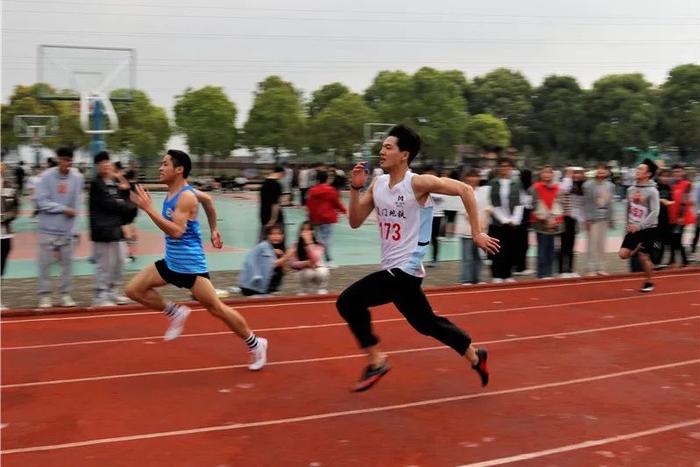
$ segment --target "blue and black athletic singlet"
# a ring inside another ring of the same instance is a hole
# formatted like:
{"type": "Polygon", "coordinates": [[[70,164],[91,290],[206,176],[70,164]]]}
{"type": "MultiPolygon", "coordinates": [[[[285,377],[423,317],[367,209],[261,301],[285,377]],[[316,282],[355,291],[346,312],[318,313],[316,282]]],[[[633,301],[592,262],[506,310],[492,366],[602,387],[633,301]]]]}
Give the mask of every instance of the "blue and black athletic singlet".
{"type": "MultiPolygon", "coordinates": [[[[189,274],[197,274],[204,273],[208,271],[205,254],[203,250],[201,233],[199,221],[188,219],[186,229],[181,238],[173,238],[165,233],[165,262],[168,268],[175,272],[189,274]]],[[[172,221],[175,208],[181,194],[185,191],[190,191],[194,192],[194,188],[190,185],[186,185],[170,199],[166,198],[163,203],[162,214],[166,219],[172,221]]]]}

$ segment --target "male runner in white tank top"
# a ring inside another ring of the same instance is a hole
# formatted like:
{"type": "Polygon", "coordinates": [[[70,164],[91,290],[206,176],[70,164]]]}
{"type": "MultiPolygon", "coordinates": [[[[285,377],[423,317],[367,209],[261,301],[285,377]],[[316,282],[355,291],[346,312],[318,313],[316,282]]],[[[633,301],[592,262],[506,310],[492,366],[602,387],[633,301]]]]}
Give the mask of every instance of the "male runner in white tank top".
{"type": "Polygon", "coordinates": [[[392,302],[418,332],[431,336],[449,346],[466,358],[480,377],[483,386],[488,385],[489,375],[486,349],[472,347],[470,337],[446,318],[435,315],[421,287],[425,272],[421,260],[430,241],[432,222],[432,208],[430,193],[460,196],[464,205],[472,228],[474,244],[490,253],[496,253],[499,249],[498,241],[481,231],[473,189],[460,181],[428,175],[415,175],[409,169],[409,165],[419,152],[421,144],[420,137],[411,129],[400,124],[390,130],[380,152],[380,167],[387,173],[374,178],[368,190],[360,197],[360,191],[368,179],[364,163],[356,164],[351,173],[351,190],[348,218],[352,228],[359,227],[373,210],[376,214],[381,242],[382,270],[369,275],[348,287],[338,298],[336,305],[340,314],[348,323],[361,348],[368,354],[368,364],[353,390],[357,392],[367,390],[390,370],[386,356],[378,347],[378,338],[372,333],[369,307],[392,302]]]}

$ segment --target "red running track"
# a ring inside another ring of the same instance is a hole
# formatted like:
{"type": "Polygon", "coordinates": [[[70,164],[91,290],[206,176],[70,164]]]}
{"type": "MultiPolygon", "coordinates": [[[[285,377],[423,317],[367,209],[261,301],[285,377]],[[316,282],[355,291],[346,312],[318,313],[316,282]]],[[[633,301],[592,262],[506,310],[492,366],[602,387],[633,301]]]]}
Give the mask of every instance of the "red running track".
{"type": "Polygon", "coordinates": [[[202,310],[193,314],[183,337],[167,344],[160,339],[166,321],[160,314],[138,311],[2,319],[2,462],[4,466],[210,465],[214,466],[459,465],[696,465],[700,426],[700,273],[658,276],[653,294],[638,294],[638,277],[471,290],[467,288],[429,292],[431,304],[490,348],[493,379],[488,389],[480,389],[476,375],[450,349],[414,332],[390,305],[374,310],[375,328],[395,367],[376,388],[358,395],[347,391],[364,364],[350,333],[336,314],[332,299],[309,299],[272,304],[254,303],[239,307],[259,334],[270,338],[270,365],[258,374],[247,371],[243,345],[202,310]]]}

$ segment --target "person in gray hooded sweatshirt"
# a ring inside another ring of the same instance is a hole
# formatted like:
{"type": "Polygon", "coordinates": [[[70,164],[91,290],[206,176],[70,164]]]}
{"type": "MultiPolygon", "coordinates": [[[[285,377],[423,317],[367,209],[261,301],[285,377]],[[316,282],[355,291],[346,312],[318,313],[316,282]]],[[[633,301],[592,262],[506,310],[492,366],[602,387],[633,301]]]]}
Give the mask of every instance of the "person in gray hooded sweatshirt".
{"type": "Polygon", "coordinates": [[[77,306],[70,295],[72,279],[73,236],[83,185],[83,175],[76,170],[71,170],[73,159],[73,149],[65,147],[57,149],[58,166],[45,171],[36,186],[36,203],[38,208],[39,228],[39,250],[38,255],[40,308],[48,308],[52,306],[50,268],[55,252],[59,255],[61,267],[61,305],[67,307],[77,306]]]}
{"type": "Polygon", "coordinates": [[[613,227],[614,192],[615,188],[614,184],[608,180],[609,172],[605,164],[597,164],[595,179],[586,181],[583,186],[585,219],[588,236],[588,275],[608,275],[605,269],[605,247],[607,242],[608,230],[613,227]]]}
{"type": "Polygon", "coordinates": [[[655,183],[652,179],[657,169],[656,163],[646,158],[636,169],[635,178],[635,184],[629,187],[627,191],[627,224],[626,233],[619,254],[620,259],[627,259],[638,253],[641,264],[646,274],[646,281],[640,290],[642,292],[651,292],[654,288],[651,278],[653,266],[650,256],[658,241],[657,228],[659,212],[659,193],[655,183]]]}

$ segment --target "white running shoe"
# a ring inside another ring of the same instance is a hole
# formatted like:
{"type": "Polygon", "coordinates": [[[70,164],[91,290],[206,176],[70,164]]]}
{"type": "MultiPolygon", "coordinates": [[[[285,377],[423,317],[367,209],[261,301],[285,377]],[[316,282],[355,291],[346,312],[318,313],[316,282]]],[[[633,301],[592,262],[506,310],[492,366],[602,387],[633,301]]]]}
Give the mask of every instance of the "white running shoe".
{"type": "Polygon", "coordinates": [[[111,302],[112,301],[118,305],[124,305],[130,303],[131,301],[128,297],[118,294],[112,294],[110,298],[111,298],[111,302]]]}
{"type": "Polygon", "coordinates": [[[319,289],[317,293],[319,294],[317,295],[326,295],[328,294],[328,290],[326,289],[319,289]]]}
{"type": "Polygon", "coordinates": [[[164,337],[164,341],[169,341],[174,339],[181,335],[184,328],[185,323],[188,317],[191,312],[191,309],[183,305],[178,305],[175,312],[173,317],[170,317],[171,324],[166,331],[164,337]]]}
{"type": "Polygon", "coordinates": [[[45,297],[41,297],[39,303],[38,307],[41,308],[51,308],[52,306],[52,301],[50,296],[43,296],[45,297]]]}
{"type": "Polygon", "coordinates": [[[252,371],[258,371],[262,369],[265,365],[267,360],[267,354],[268,342],[266,338],[258,337],[257,339],[258,343],[256,347],[250,351],[251,357],[251,362],[248,368],[252,371]]]}
{"type": "Polygon", "coordinates": [[[70,295],[66,294],[63,294],[61,298],[61,303],[63,307],[75,307],[77,306],[75,301],[74,301],[70,295]]]}

